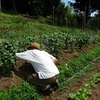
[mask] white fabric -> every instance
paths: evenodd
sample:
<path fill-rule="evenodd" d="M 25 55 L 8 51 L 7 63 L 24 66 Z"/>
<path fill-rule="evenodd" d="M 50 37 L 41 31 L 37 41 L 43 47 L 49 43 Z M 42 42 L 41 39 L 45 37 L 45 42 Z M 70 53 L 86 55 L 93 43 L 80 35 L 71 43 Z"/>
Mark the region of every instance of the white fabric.
<path fill-rule="evenodd" d="M 45 79 L 50 78 L 60 73 L 59 72 L 59 71 L 53 61 L 55 58 L 55 57 L 44 51 L 40 51 L 40 50 L 35 49 L 33 50 L 28 50 L 24 52 L 18 53 L 16 53 L 16 57 L 20 58 L 21 59 L 29 61 L 32 65 L 34 69 L 38 74 L 40 79 Z"/>

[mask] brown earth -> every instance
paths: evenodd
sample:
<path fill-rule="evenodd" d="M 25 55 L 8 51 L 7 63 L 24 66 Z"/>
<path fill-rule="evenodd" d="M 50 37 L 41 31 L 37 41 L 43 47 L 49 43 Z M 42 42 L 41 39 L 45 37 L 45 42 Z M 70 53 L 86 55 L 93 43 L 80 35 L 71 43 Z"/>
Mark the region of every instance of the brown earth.
<path fill-rule="evenodd" d="M 15 66 L 16 68 L 13 73 L 10 77 L 0 77 L 0 89 L 4 89 L 8 90 L 10 88 L 14 85 L 18 86 L 19 85 L 26 79 L 27 75 L 33 73 L 34 71 L 31 65 L 25 61 L 17 60 L 16 66 Z M 79 80 L 74 82 L 73 80 L 72 84 L 71 82 L 69 86 L 65 86 L 64 91 L 54 91 L 48 96 L 44 96 L 44 100 L 68 100 L 68 95 L 69 93 L 77 91 L 80 87 L 84 87 L 85 84 L 88 83 L 88 82 L 93 74 L 98 73 L 96 72 L 100 72 L 100 64 L 99 62 L 95 62 L 97 63 L 95 68 L 89 72 Z M 58 59 L 59 63 L 58 64 L 64 65 L 65 63 L 65 61 L 67 61 L 71 59 L 75 58 L 79 55 L 77 54 L 81 54 L 78 52 L 71 52 L 67 50 L 65 50 L 60 54 L 60 58 Z M 96 87 L 93 87 L 92 92 L 93 93 L 89 98 L 89 100 L 100 100 L 100 83 L 99 83 L 94 86 Z M 90 46 L 87 47 L 89 48 L 85 48 L 83 52 L 87 52 L 94 48 L 94 45 Z"/>
<path fill-rule="evenodd" d="M 78 79 L 76 80 L 78 81 L 74 81 L 74 79 L 68 86 L 64 86 L 66 87 L 62 90 L 64 91 L 59 92 L 61 91 L 56 91 L 51 93 L 49 96 L 45 96 L 45 100 L 70 100 L 68 94 L 70 93 L 74 93 L 81 88 L 85 87 L 85 83 L 86 85 L 95 73 L 100 73 L 100 62 L 96 62 L 97 64 L 92 70 L 88 72 L 83 76 Z M 96 84 L 95 85 L 92 89 L 92 95 L 90 95 L 88 100 L 100 100 L 100 82 Z"/>

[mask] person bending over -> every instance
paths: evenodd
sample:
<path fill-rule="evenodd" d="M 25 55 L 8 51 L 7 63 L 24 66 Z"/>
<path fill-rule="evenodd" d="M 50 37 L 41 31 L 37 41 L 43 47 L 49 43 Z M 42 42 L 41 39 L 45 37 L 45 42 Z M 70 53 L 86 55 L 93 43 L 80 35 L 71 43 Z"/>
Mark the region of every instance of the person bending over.
<path fill-rule="evenodd" d="M 40 44 L 37 43 L 33 43 L 29 46 L 28 46 L 27 50 L 23 52 L 17 53 L 14 55 L 18 58 L 23 59 L 21 60 L 26 60 L 31 63 L 31 64 L 33 67 L 35 71 L 36 72 L 32 74 L 27 76 L 27 81 L 38 86 L 40 86 L 44 93 L 45 92 L 50 91 L 51 87 L 52 84 L 56 84 L 54 85 L 58 86 L 58 81 L 57 77 L 59 73 L 59 71 L 56 65 L 57 61 L 57 59 L 53 56 L 47 52 L 43 50 L 40 50 Z"/>

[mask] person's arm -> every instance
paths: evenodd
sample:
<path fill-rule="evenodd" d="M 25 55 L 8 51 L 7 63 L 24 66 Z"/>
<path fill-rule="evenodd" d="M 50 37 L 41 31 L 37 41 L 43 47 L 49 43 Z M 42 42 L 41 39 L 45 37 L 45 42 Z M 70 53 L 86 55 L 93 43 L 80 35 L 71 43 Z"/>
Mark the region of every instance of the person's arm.
<path fill-rule="evenodd" d="M 55 64 L 59 61 L 52 55 L 44 51 L 44 53 L 50 57 Z"/>
<path fill-rule="evenodd" d="M 26 52 L 22 52 L 20 53 L 16 53 L 15 56 L 20 59 L 25 60 L 27 60 L 26 57 L 27 59 L 27 55 Z"/>

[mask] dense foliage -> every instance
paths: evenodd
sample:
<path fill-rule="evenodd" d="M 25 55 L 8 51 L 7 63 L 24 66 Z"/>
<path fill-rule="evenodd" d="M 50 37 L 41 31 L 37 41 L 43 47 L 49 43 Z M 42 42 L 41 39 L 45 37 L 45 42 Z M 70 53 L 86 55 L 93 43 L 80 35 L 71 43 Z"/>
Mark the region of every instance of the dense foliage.
<path fill-rule="evenodd" d="M 100 1 L 98 0 L 75 0 L 75 2 L 70 4 L 72 5 L 71 6 L 75 7 L 74 8 L 76 13 L 82 16 L 83 16 L 84 20 L 83 21 L 84 26 L 87 26 L 88 21 L 91 17 L 90 18 L 91 14 L 91 13 L 95 12 L 100 11 L 100 6 L 99 8 L 100 4 Z M 99 13 L 98 12 L 98 14 L 99 14 Z"/>
<path fill-rule="evenodd" d="M 73 99 L 78 100 L 88 100 L 88 98 L 91 94 L 92 96 L 92 92 L 91 92 L 93 87 L 95 84 L 100 82 L 100 73 L 96 73 L 91 79 L 87 85 L 86 83 L 84 88 L 80 88 L 76 93 L 70 93 L 69 96 L 71 99 L 71 100 L 75 100 Z"/>
<path fill-rule="evenodd" d="M 46 50 L 50 53 L 59 58 L 59 55 L 63 49 L 67 49 L 71 52 L 78 50 L 76 51 L 82 51 L 84 47 L 89 45 L 91 42 L 96 43 L 100 41 L 100 37 L 99 35 L 100 31 L 96 31 L 96 34 L 93 33 L 95 32 L 86 32 L 79 30 L 74 29 L 72 30 L 66 30 L 66 31 L 62 29 L 56 27 L 51 29 L 53 30 L 51 31 L 48 31 L 50 30 L 49 27 L 52 27 L 43 24 L 39 24 L 36 22 L 34 22 L 35 24 L 32 23 L 27 20 L 26 17 L 24 20 L 22 17 L 18 16 L 11 17 L 11 15 L 2 15 L 3 17 L 0 23 L 0 38 L 1 36 L 0 43 L 0 48 L 1 46 L 0 53 L 0 74 L 3 75 L 7 75 L 11 73 L 11 71 L 13 71 L 15 64 L 15 53 L 18 52 L 25 50 L 26 50 L 26 47 L 32 42 L 38 42 L 41 44 L 41 48 Z M 37 32 L 38 29 L 40 29 L 44 30 L 44 31 L 40 33 L 40 31 Z M 7 20 L 6 22 L 6 16 L 9 19 L 13 19 L 11 20 Z M 17 29 L 20 29 L 20 25 L 21 26 L 21 30 L 18 31 Z M 34 28 L 34 30 L 33 31 L 33 26 Z M 47 32 L 46 29 L 47 29 L 48 29 Z M 36 30 L 36 32 L 34 31 L 35 30 Z M 55 32 L 52 31 L 54 31 L 55 29 Z M 9 38 L 8 36 L 9 33 Z M 13 29 L 15 30 L 12 30 Z M 59 30 L 61 31 L 58 31 Z"/>
<path fill-rule="evenodd" d="M 43 16 L 52 15 L 53 6 L 54 6 L 56 10 L 57 6 L 61 3 L 61 0 L 53 0 L 55 1 L 51 0 L 20 0 L 22 1 L 18 0 L 1 0 L 2 10 L 4 9 L 2 8 L 9 10 L 14 10 L 15 12 L 19 12 L 24 14 L 28 13 L 28 14 L 36 16 L 40 15 Z"/>
<path fill-rule="evenodd" d="M 64 83 L 65 85 L 69 79 L 70 81 L 70 79 L 75 77 L 75 76 L 83 74 L 87 71 L 91 69 L 93 67 L 93 63 L 91 62 L 95 62 L 95 61 L 100 59 L 100 47 L 96 47 L 98 48 L 95 48 L 89 52 L 85 54 L 83 52 L 83 54 L 78 56 L 77 58 L 72 61 L 73 60 L 65 62 L 68 64 L 64 67 L 60 67 L 59 69 L 60 71 L 60 75 L 59 80 L 61 84 L 60 84 L 62 89 L 63 85 L 64 87 Z"/>
<path fill-rule="evenodd" d="M 91 69 L 91 66 L 87 68 L 88 65 L 91 65 L 91 61 L 94 62 L 94 61 L 99 59 L 100 58 L 99 54 L 100 56 L 100 48 L 98 47 L 99 48 L 95 48 L 95 49 L 90 51 L 89 53 L 85 54 L 84 54 L 80 56 L 76 59 L 75 59 L 73 63 L 73 61 L 67 62 L 68 64 L 69 65 L 64 67 L 66 68 L 62 67 L 58 67 L 60 68 L 59 83 L 60 87 L 61 90 L 64 85 L 65 87 L 65 85 L 69 79 L 68 78 L 68 74 L 71 75 L 72 78 L 74 74 L 79 75 L 79 72 L 81 72 L 81 74 L 90 69 Z M 26 82 L 22 83 L 20 86 L 16 87 L 16 86 L 11 87 L 11 88 L 8 92 L 6 91 L 1 91 L 0 94 L 0 99 L 3 100 L 11 99 L 20 100 L 24 99 L 25 100 L 33 99 L 38 100 L 43 100 L 43 96 L 41 94 L 40 90 L 34 86 L 32 86 Z M 74 95 L 74 97 L 74 98 L 76 97 L 77 98 L 84 98 L 83 94 L 83 92 L 85 96 L 87 99 L 87 95 L 91 93 L 90 90 L 95 83 L 99 81 L 100 81 L 100 74 L 96 74 L 98 75 L 95 75 L 93 79 L 88 83 L 90 84 L 87 84 L 87 88 L 85 89 L 80 89 L 75 96 L 74 94 L 69 94 L 72 96 Z M 77 70 L 78 68 L 78 72 L 73 71 L 76 70 Z M 80 64 L 76 62 L 78 62 L 79 60 Z M 72 66 L 74 66 L 75 64 L 76 68 Z M 96 58 L 99 57 L 98 59 Z M 71 66 L 70 68 L 68 67 Z M 78 99 L 80 100 L 82 99 Z M 76 66 L 77 65 L 79 66 Z"/>
<path fill-rule="evenodd" d="M 3 90 L 0 91 L 0 100 L 43 100 L 43 96 L 41 94 L 37 89 L 35 86 L 28 84 L 30 83 L 25 82 L 23 83 L 19 86 L 13 86 L 8 92 Z"/>
<path fill-rule="evenodd" d="M 67 7 L 64 2 L 61 1 L 63 0 L 20 0 L 0 0 L 0 12 L 4 12 L 14 14 L 20 14 L 18 13 L 25 15 L 23 16 L 30 17 L 36 19 L 41 22 L 43 23 L 47 23 L 51 25 L 63 26 L 72 27 L 85 28 L 85 27 L 89 28 L 88 27 L 87 25 L 89 20 L 91 20 L 91 13 L 96 12 L 98 12 L 97 16 L 100 17 L 100 10 L 99 5 L 100 7 L 100 1 L 98 0 L 74 0 L 74 3 L 70 3 L 71 6 L 67 5 Z M 98 26 L 98 24 L 97 23 L 94 27 Z M 92 24 L 94 22 L 93 20 Z"/>
<path fill-rule="evenodd" d="M 100 47 L 97 47 L 87 53 L 83 53 L 82 50 L 83 52 L 84 47 L 86 47 L 92 43 L 92 44 L 96 45 L 100 44 L 100 30 L 95 31 L 95 32 L 79 30 L 80 29 L 71 29 L 71 30 L 66 28 L 54 27 L 47 25 L 38 23 L 34 21 L 34 24 L 33 22 L 30 22 L 34 20 L 29 20 L 20 16 L 14 16 L 2 14 L 1 16 L 0 27 L 0 77 L 3 76 L 7 76 L 11 74 L 15 67 L 16 62 L 15 55 L 16 52 L 20 52 L 24 50 L 26 50 L 26 48 L 29 44 L 33 42 L 37 42 L 41 44 L 41 48 L 46 50 L 50 53 L 59 58 L 59 54 L 64 50 L 67 50 L 71 52 L 76 51 L 82 52 L 82 53 L 83 54 L 76 57 L 78 58 L 71 60 L 73 61 L 66 61 L 67 65 L 64 66 L 58 65 L 58 67 L 60 71 L 59 80 L 59 84 L 60 88 L 58 89 L 62 89 L 65 84 L 73 77 L 80 74 L 84 73 L 90 69 L 91 69 L 93 65 L 96 60 L 100 59 Z M 39 89 L 34 86 L 32 86 L 26 82 L 25 82 L 18 86 L 19 87 L 14 86 L 8 91 L 1 91 L 0 89 L 0 100 L 25 100 L 32 100 L 30 99 L 38 100 L 42 100 L 43 98 Z"/>

